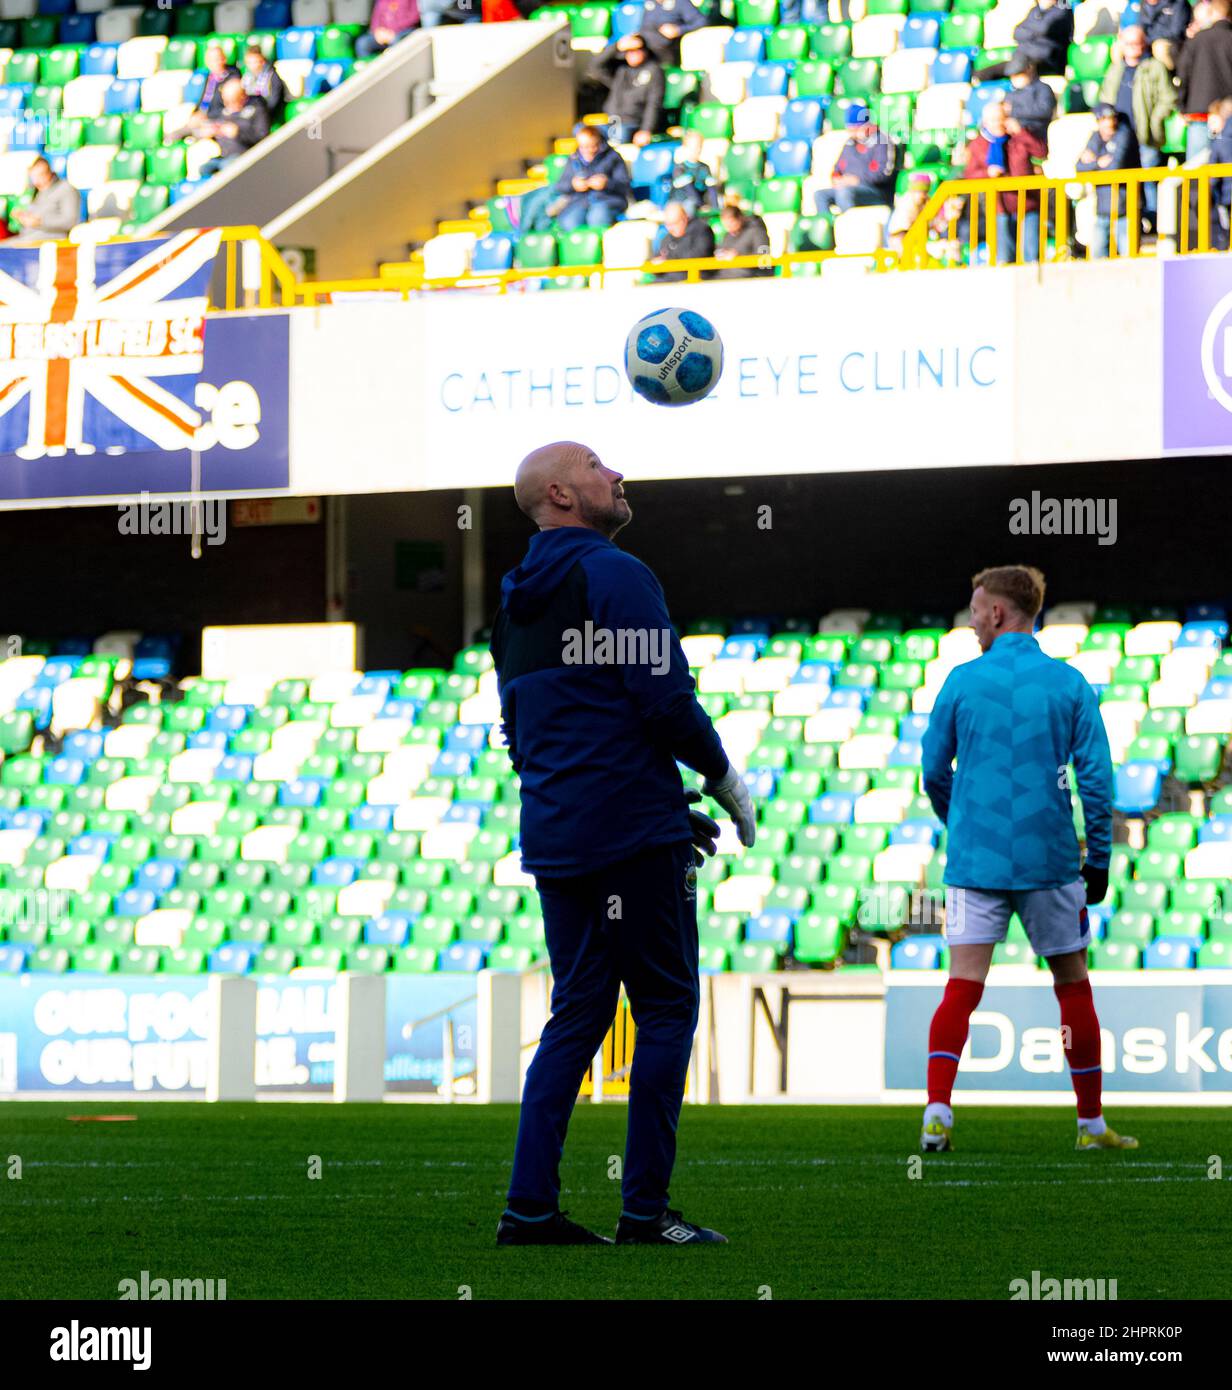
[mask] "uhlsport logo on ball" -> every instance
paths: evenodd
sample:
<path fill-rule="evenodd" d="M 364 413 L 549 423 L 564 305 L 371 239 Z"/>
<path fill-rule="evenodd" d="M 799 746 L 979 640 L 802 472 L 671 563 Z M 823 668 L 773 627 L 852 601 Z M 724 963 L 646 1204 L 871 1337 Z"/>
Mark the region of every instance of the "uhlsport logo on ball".
<path fill-rule="evenodd" d="M 672 406 L 691 404 L 707 396 L 719 380 L 723 364 L 722 342 L 712 323 L 696 311 L 668 307 L 645 316 L 634 325 L 628 336 L 626 350 L 626 371 L 635 392 L 654 404 Z"/>

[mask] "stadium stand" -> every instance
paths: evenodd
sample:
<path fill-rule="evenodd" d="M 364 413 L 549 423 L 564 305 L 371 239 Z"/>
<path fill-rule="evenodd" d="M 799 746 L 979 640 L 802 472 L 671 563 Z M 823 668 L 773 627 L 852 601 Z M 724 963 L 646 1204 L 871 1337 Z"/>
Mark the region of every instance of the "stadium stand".
<path fill-rule="evenodd" d="M 900 143 L 899 194 L 911 173 L 928 173 L 933 190 L 945 179 L 962 177 L 961 147 L 975 133 L 986 102 L 1009 91 L 1009 80 L 973 82 L 972 73 L 1013 56 L 1013 29 L 1031 7 L 1027 0 L 856 0 L 848 5 L 805 0 L 799 22 L 781 23 L 778 0 L 728 0 L 710 7 L 711 24 L 681 37 L 681 67 L 666 68 L 665 131 L 645 147 L 617 146 L 630 168 L 635 198 L 625 217 L 608 229 L 523 228 L 524 196 L 554 182 L 576 145 L 572 135 L 561 133 L 547 156 L 528 157 L 525 178 L 498 180 L 490 198 L 471 207 L 469 219 L 447 219 L 405 266 L 388 262 L 380 273 L 393 281 L 419 271 L 429 279 L 530 269 L 557 270 L 600 264 L 619 271 L 647 261 L 659 236 L 667 183 L 660 177 L 687 129 L 703 132 L 703 158 L 725 192 L 762 216 L 769 232 L 771 252 L 868 251 L 883 243 L 888 209 L 815 214 L 815 194 L 829 187 L 834 164 L 845 140 L 844 114 L 852 102 L 867 103 L 873 120 Z M 1073 174 L 1077 158 L 1095 129 L 1094 109 L 1118 27 L 1136 22 L 1137 5 L 1119 0 L 1079 0 L 1066 73 L 1044 79 L 1058 98 L 1043 173 L 1058 178 Z M 575 50 L 588 55 L 637 28 L 643 8 L 635 2 L 542 6 L 531 18 L 568 20 Z M 1163 152 L 1170 167 L 1184 159 L 1185 121 L 1175 112 L 1169 117 Z M 575 287 L 579 278 L 559 275 L 542 279 L 544 287 Z M 820 274 L 820 263 L 795 265 L 794 274 Z M 1078 234 L 1089 245 L 1089 233 L 1083 210 Z M 597 124 L 606 120 L 599 110 L 583 117 Z M 717 225 L 717 208 L 700 214 Z"/>
<path fill-rule="evenodd" d="M 0 209 L 14 232 L 22 230 L 11 216 L 33 196 L 26 183 L 29 164 L 44 153 L 55 171 L 81 192 L 83 222 L 74 240 L 132 232 L 201 185 L 201 166 L 220 152 L 214 140 L 176 140 L 205 86 L 204 53 L 215 42 L 242 68 L 244 48 L 257 43 L 284 82 L 289 97 L 282 120 L 290 121 L 372 59 L 354 58 L 354 41 L 366 28 L 370 0 L 269 0 L 224 0 L 221 4 L 118 5 L 92 0 L 76 0 L 44 0 L 36 14 L 34 0 L 8 0 L 0 9 Z"/>
<path fill-rule="evenodd" d="M 307 679 L 173 679 L 173 644 L 130 633 L 71 643 L 24 642 L 21 655 L 0 662 L 0 971 L 150 973 L 524 969 L 545 958 L 539 901 L 518 859 L 519 787 L 501 743 L 495 677 L 485 645 L 461 650 L 452 668 L 358 672 Z M 725 821 L 718 855 L 699 870 L 698 913 L 702 966 L 708 972 L 871 965 L 934 970 L 946 964 L 940 917 L 946 834 L 920 790 L 921 741 L 933 701 L 949 669 L 979 653 L 970 627 L 843 609 L 812 623 L 696 622 L 682 638 L 703 702 L 759 803 L 758 844 L 745 854 Z M 1114 852 L 1107 900 L 1091 910 L 1093 966 L 1113 970 L 1227 968 L 1232 956 L 1232 784 L 1226 762 L 1232 723 L 1232 660 L 1226 611 L 1213 605 L 1138 613 L 1088 603 L 1052 607 L 1037 635 L 1045 651 L 1078 667 L 1099 693 L 1116 769 Z M 1031 963 L 1024 933 L 1016 920 L 995 963 Z"/>

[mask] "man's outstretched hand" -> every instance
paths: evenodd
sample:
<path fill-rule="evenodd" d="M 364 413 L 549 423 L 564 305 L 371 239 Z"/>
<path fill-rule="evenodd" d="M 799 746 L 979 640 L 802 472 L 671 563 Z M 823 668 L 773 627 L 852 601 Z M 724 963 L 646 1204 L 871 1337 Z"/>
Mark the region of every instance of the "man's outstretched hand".
<path fill-rule="evenodd" d="M 756 823 L 754 805 L 749 792 L 739 772 L 730 763 L 724 776 L 716 781 L 706 780 L 703 784 L 703 792 L 714 799 L 728 814 L 736 825 L 737 835 L 741 844 L 748 848 L 754 846 L 756 835 Z"/>

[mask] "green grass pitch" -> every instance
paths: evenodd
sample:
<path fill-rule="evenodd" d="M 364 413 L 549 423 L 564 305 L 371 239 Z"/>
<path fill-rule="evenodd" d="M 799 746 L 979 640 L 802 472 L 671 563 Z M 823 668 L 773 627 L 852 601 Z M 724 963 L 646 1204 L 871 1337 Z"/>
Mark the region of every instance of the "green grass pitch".
<path fill-rule="evenodd" d="M 1006 1298 L 1014 1278 L 1116 1278 L 1119 1298 L 1232 1298 L 1232 1151 L 1225 1111 L 1208 1108 L 1113 1108 L 1112 1123 L 1143 1141 L 1137 1153 L 1076 1154 L 1072 1112 L 1053 1108 L 972 1108 L 958 1112 L 957 1152 L 912 1162 L 920 1115 L 917 1107 L 685 1107 L 672 1197 L 688 1217 L 725 1231 L 732 1244 L 718 1249 L 498 1249 L 493 1245 L 518 1117 L 512 1106 L 133 1103 L 0 1103 L 0 1298 L 113 1298 L 125 1277 L 227 1279 L 227 1298 L 714 1298 Z M 578 1105 L 562 1171 L 562 1205 L 577 1219 L 611 1234 L 619 1211 L 618 1169 L 627 1112 L 620 1104 Z M 68 1115 L 136 1113 L 136 1123 L 74 1123 Z M 1211 1156 L 1220 1154 L 1228 1172 L 1220 1181 L 1208 1177 Z M 307 1176 L 313 1155 L 321 1160 L 320 1180 Z"/>

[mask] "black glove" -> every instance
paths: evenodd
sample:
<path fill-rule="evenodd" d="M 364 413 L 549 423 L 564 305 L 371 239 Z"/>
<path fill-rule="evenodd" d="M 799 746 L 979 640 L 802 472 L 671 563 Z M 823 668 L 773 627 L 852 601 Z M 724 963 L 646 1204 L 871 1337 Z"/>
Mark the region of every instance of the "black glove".
<path fill-rule="evenodd" d="M 714 857 L 721 828 L 709 815 L 692 807 L 703 800 L 701 792 L 695 789 L 686 789 L 684 798 L 690 807 L 688 814 L 696 864 L 700 866 L 704 861 L 704 857 Z"/>
<path fill-rule="evenodd" d="M 1088 863 L 1084 863 L 1081 870 L 1081 875 L 1086 884 L 1086 900 L 1088 905 L 1094 905 L 1103 901 L 1107 894 L 1109 881 L 1109 868 L 1096 868 Z"/>

